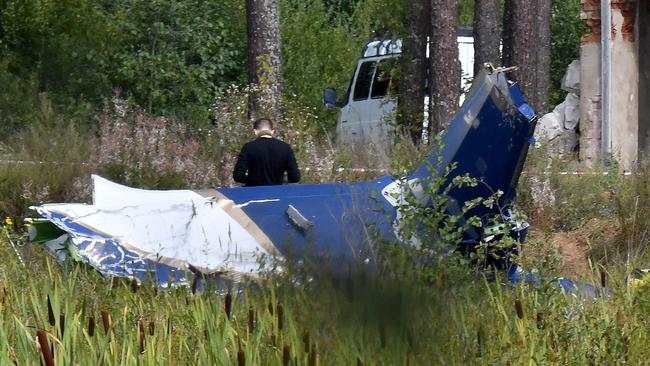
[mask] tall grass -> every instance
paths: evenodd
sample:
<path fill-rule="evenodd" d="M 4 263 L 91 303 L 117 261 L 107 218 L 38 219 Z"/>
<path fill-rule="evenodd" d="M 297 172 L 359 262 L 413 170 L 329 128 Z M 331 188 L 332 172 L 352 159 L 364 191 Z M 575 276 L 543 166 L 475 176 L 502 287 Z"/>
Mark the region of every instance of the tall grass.
<path fill-rule="evenodd" d="M 5 241 L 0 246 L 3 259 L 0 298 L 0 353 L 1 363 L 36 364 L 49 352 L 42 347 L 44 339 L 55 364 L 155 365 L 159 364 L 266 364 L 312 365 L 347 364 L 447 364 L 451 365 L 484 364 L 643 364 L 650 353 L 647 331 L 650 307 L 647 288 L 628 287 L 624 272 L 611 271 L 605 281 L 611 292 L 606 296 L 566 295 L 552 281 L 536 285 L 504 286 L 472 276 L 459 276 L 443 268 L 440 282 L 432 286 L 411 275 L 392 279 L 367 273 L 344 279 L 317 279 L 297 285 L 294 279 L 271 276 L 264 281 L 227 291 L 193 293 L 188 287 L 161 291 L 149 285 L 132 286 L 129 282 L 102 278 L 91 269 L 81 266 L 64 272 L 37 248 L 33 248 L 29 268 L 21 269 Z"/>

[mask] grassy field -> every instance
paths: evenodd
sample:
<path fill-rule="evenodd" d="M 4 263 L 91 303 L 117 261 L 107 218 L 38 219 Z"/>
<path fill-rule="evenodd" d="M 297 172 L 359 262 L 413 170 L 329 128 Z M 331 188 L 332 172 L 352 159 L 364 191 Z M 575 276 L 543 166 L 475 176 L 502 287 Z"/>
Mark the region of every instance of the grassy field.
<path fill-rule="evenodd" d="M 348 279 L 332 279 L 297 270 L 265 275 L 257 282 L 233 289 L 195 293 L 189 287 L 160 291 L 151 284 L 135 285 L 127 281 L 105 279 L 84 265 L 61 268 L 42 248 L 35 245 L 18 248 L 26 264 L 22 265 L 3 234 L 0 238 L 0 359 L 0 364 L 113 365 L 185 364 L 252 365 L 409 365 L 526 364 L 545 365 L 574 364 L 645 364 L 649 358 L 650 294 L 644 280 L 627 285 L 631 270 L 648 267 L 646 248 L 650 238 L 650 177 L 643 168 L 622 178 L 616 169 L 579 177 L 560 173 L 574 168 L 570 162 L 548 161 L 543 150 L 532 151 L 519 186 L 518 208 L 528 216 L 532 229 L 519 261 L 527 269 L 547 278 L 538 285 L 501 286 L 499 281 L 485 281 L 483 271 L 451 256 L 425 271 L 411 262 L 389 262 L 389 270 Z M 98 116 L 98 131 L 84 131 L 52 122 L 28 131 L 15 142 L 0 146 L 2 160 L 42 161 L 46 164 L 0 163 L 0 214 L 15 218 L 8 232 L 19 240 L 22 217 L 34 215 L 26 207 L 43 202 L 88 202 L 88 177 L 95 172 L 129 185 L 150 188 L 229 186 L 233 158 L 250 133 L 241 115 L 226 116 L 215 131 L 193 131 L 135 110 L 122 114 L 110 111 Z M 352 181 L 411 169 L 425 150 L 402 142 L 387 152 L 334 147 L 315 137 L 318 124 L 306 111 L 289 119 L 286 138 L 294 145 L 307 182 Z M 564 294 L 552 278 L 561 275 L 596 285 L 596 295 Z M 567 246 L 575 249 L 574 260 L 582 266 L 567 266 Z M 372 168 L 363 172 L 337 168 Z M 599 289 L 603 283 L 608 288 L 604 297 Z"/>
<path fill-rule="evenodd" d="M 533 285 L 504 286 L 484 280 L 477 274 L 461 274 L 458 267 L 441 268 L 436 282 L 428 283 L 415 276 L 366 276 L 338 281 L 323 279 L 301 282 L 294 276 L 271 276 L 238 289 L 193 294 L 191 287 L 160 291 L 152 286 L 102 278 L 91 269 L 83 266 L 62 269 L 37 247 L 22 249 L 28 267 L 22 267 L 7 241 L 2 241 L 0 350 L 1 364 L 37 365 L 44 356 L 45 364 L 70 365 L 104 364 L 109 365 L 200 364 L 239 365 L 383 365 L 478 364 L 644 364 L 650 354 L 648 343 L 650 296 L 644 282 L 629 287 L 624 272 L 615 271 L 599 277 L 608 288 L 607 296 L 562 293 L 554 281 Z"/>

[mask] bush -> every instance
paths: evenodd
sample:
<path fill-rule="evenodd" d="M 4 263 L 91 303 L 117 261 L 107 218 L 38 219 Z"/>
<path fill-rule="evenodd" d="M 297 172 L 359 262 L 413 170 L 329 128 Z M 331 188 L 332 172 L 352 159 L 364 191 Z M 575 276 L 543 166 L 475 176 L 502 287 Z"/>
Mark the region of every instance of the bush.
<path fill-rule="evenodd" d="M 96 108 L 117 89 L 132 97 L 135 103 L 147 108 L 150 113 L 176 116 L 187 121 L 205 125 L 209 119 L 209 106 L 217 90 L 233 82 L 245 83 L 245 22 L 244 3 L 239 0 L 208 2 L 196 0 L 188 1 L 121 1 L 67 1 L 7 0 L 0 7 L 0 80 L 6 86 L 0 94 L 0 110 L 10 132 L 30 123 L 29 102 L 35 101 L 39 92 L 47 92 L 58 109 L 74 111 L 77 104 L 89 103 Z"/>
<path fill-rule="evenodd" d="M 561 82 L 568 66 L 572 61 L 579 58 L 580 54 L 580 40 L 587 28 L 583 21 L 580 19 L 581 5 L 581 0 L 552 0 L 552 7 L 551 30 L 551 46 L 552 50 L 551 65 L 551 82 L 550 105 L 556 105 L 562 102 L 566 96 L 566 92 L 561 90 Z"/>
<path fill-rule="evenodd" d="M 119 88 L 136 103 L 155 115 L 164 115 L 195 123 L 204 127 L 210 118 L 209 107 L 217 91 L 226 88 L 230 83 L 245 83 L 246 51 L 246 23 L 243 1 L 235 0 L 221 1 L 181 0 L 110 1 L 109 11 L 113 33 L 112 41 L 113 55 L 109 60 L 111 67 L 109 76 L 114 88 Z"/>
<path fill-rule="evenodd" d="M 116 97 L 112 109 L 103 113 L 99 118 L 100 131 L 93 150 L 91 160 L 107 178 L 126 185 L 152 189 L 161 188 L 182 188 L 205 187 L 214 184 L 216 179 L 216 163 L 201 159 L 201 141 L 191 136 L 185 126 L 162 117 L 153 117 L 138 109 L 129 109 L 123 101 Z"/>

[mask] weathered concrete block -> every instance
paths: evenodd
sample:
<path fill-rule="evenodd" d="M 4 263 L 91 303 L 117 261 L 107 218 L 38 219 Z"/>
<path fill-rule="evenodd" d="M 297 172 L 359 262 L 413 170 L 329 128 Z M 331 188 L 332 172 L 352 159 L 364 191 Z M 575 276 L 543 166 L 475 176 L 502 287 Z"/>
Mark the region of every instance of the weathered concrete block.
<path fill-rule="evenodd" d="M 562 134 L 555 139 L 550 142 L 551 147 L 559 154 L 568 154 L 574 152 L 578 142 L 578 137 L 577 133 L 572 130 L 564 130 Z"/>
<path fill-rule="evenodd" d="M 569 65 L 565 74 L 562 80 L 561 88 L 565 91 L 579 95 L 580 93 L 580 60 L 574 60 Z"/>
<path fill-rule="evenodd" d="M 565 114 L 564 112 L 565 106 L 564 102 L 555 107 L 555 109 L 550 113 L 546 114 L 540 118 L 535 131 L 535 138 L 541 141 L 548 141 L 554 139 L 564 132 L 564 122 Z"/>
<path fill-rule="evenodd" d="M 579 96 L 574 93 L 569 93 L 566 98 L 564 102 L 564 128 L 568 130 L 575 130 L 577 127 L 580 120 L 580 100 Z"/>

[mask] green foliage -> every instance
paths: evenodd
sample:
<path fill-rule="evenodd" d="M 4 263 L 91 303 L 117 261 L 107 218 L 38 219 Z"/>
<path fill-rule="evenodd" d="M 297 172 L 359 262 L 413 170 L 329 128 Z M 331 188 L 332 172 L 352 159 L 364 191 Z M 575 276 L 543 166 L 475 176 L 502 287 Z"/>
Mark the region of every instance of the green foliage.
<path fill-rule="evenodd" d="M 111 1 L 111 25 L 114 31 L 113 45 L 115 52 L 111 60 L 113 65 L 112 86 L 120 88 L 133 97 L 134 101 L 152 113 L 170 116 L 177 115 L 183 119 L 207 122 L 210 114 L 208 108 L 217 91 L 232 83 L 245 83 L 246 39 L 244 1 L 237 0 L 225 1 L 208 1 L 194 0 L 188 1 L 148 0 L 144 1 Z"/>
<path fill-rule="evenodd" d="M 361 37 L 355 36 L 353 26 L 350 22 L 349 16 L 341 15 L 337 16 L 320 0 L 301 1 L 283 0 L 282 5 L 283 74 L 285 82 L 285 93 L 288 100 L 293 100 L 301 104 L 311 106 L 318 106 L 321 111 L 323 89 L 327 87 L 335 87 L 340 91 L 345 89 L 351 77 L 356 59 L 360 51 Z M 329 121 L 334 121 L 332 112 Z"/>
<path fill-rule="evenodd" d="M 0 120 L 2 124 L 0 131 L 0 140 L 5 140 L 17 130 L 22 129 L 29 125 L 33 121 L 34 113 L 34 105 L 38 105 L 38 85 L 37 78 L 33 75 L 26 77 L 16 76 L 8 71 L 9 65 L 7 61 L 0 61 L 0 84 L 4 86 L 0 94 Z"/>
<path fill-rule="evenodd" d="M 459 0 L 458 4 L 459 12 L 459 26 L 466 27 L 472 27 L 474 20 L 474 0 Z"/>
<path fill-rule="evenodd" d="M 9 63 L 8 71 L 23 78 L 29 78 L 32 74 L 37 78 L 40 90 L 55 90 L 65 96 L 86 96 L 95 97 L 106 91 L 107 83 L 107 76 L 105 72 L 96 72 L 103 68 L 102 62 L 108 25 L 97 2 L 85 0 L 79 1 L 49 1 L 29 0 L 21 1 L 7 0 L 3 5 L 1 15 L 2 31 L 3 59 Z"/>
<path fill-rule="evenodd" d="M 30 122 L 29 104 L 35 101 L 39 92 L 46 92 L 62 112 L 75 114 L 77 105 L 88 102 L 97 107 L 117 89 L 132 97 L 135 103 L 145 107 L 153 113 L 179 117 L 205 124 L 209 117 L 209 106 L 216 92 L 232 83 L 245 82 L 245 25 L 244 2 L 240 0 L 209 2 L 197 0 L 187 1 L 146 1 L 142 0 L 94 1 L 88 0 L 72 1 L 6 0 L 0 8 L 0 80 L 6 86 L 0 94 L 0 108 L 8 132 L 24 126 Z"/>
<path fill-rule="evenodd" d="M 562 79 L 566 71 L 567 66 L 574 60 L 579 58 L 580 52 L 580 40 L 587 28 L 583 21 L 580 18 L 581 4 L 580 0 L 552 0 L 552 7 L 551 30 L 551 45 L 552 49 L 551 68 L 551 87 L 550 104 L 555 105 L 561 103 L 566 95 L 566 93 L 560 89 Z"/>
<path fill-rule="evenodd" d="M 7 0 L 0 4 L 0 80 L 4 86 L 0 96 L 0 112 L 4 128 L 0 133 L 2 138 L 29 125 L 34 118 L 33 106 L 37 104 L 40 93 L 46 92 L 56 110 L 67 119 L 86 116 L 85 124 L 92 124 L 87 111 L 98 108 L 117 90 L 150 113 L 177 118 L 204 128 L 211 117 L 210 105 L 215 95 L 234 83 L 242 86 L 246 81 L 246 33 L 245 4 L 243 0 L 207 1 L 81 0 L 77 1 Z M 292 103 L 314 108 L 328 130 L 332 129 L 335 113 L 321 109 L 322 89 L 329 86 L 336 87 L 342 95 L 347 86 L 362 45 L 374 34 L 380 37 L 403 34 L 402 14 L 408 3 L 401 0 L 282 0 L 282 18 L 283 60 L 286 100 Z M 568 62 L 575 57 L 582 24 L 578 18 L 578 1 L 554 2 L 553 35 L 554 59 L 552 77 L 555 90 Z M 469 27 L 473 17 L 473 1 L 463 0 L 459 2 L 460 24 Z M 554 100 L 563 94 L 556 90 Z"/>
<path fill-rule="evenodd" d="M 441 155 L 429 150 L 426 155 L 439 155 L 436 160 L 424 160 L 428 173 L 427 177 L 408 180 L 407 175 L 415 169 L 412 165 L 412 159 L 404 166 L 403 146 L 411 143 L 407 134 L 397 141 L 399 148 L 393 151 L 393 170 L 399 175 L 395 177 L 395 187 L 389 195 L 396 210 L 393 229 L 398 241 L 385 243 L 385 239 L 378 237 L 380 258 L 386 270 L 390 273 L 399 276 L 406 274 L 413 275 L 429 283 L 435 283 L 443 274 L 458 277 L 466 276 L 470 273 L 482 272 L 496 265 L 500 268 L 511 262 L 512 248 L 518 245 L 509 237 L 513 224 L 504 221 L 505 209 L 500 206 L 501 190 L 496 192 L 479 180 L 466 175 L 457 175 L 455 162 L 445 167 Z M 467 200 L 460 206 L 451 193 L 460 189 L 471 193 L 474 198 Z M 478 231 L 482 232 L 474 244 L 460 244 L 467 234 Z M 480 216 L 476 213 L 486 208 L 493 209 L 502 214 Z M 432 145 L 437 149 L 443 149 L 442 136 L 437 135 Z M 417 155 L 418 150 L 406 156 Z"/>
<path fill-rule="evenodd" d="M 62 109 L 74 111 L 77 103 L 82 104 L 85 99 L 97 100 L 111 88 L 101 59 L 105 56 L 104 46 L 107 35 L 107 24 L 95 2 L 85 0 L 76 1 L 6 0 L 0 8 L 0 57 L 2 61 L 0 68 L 0 79 L 4 87 L 0 95 L 0 111 L 5 128 L 0 135 L 6 135 L 16 129 L 26 127 L 33 119 L 32 109 L 38 104 L 38 93 L 51 91 L 50 96 L 55 103 L 65 105 Z"/>
<path fill-rule="evenodd" d="M 322 107 L 322 90 L 327 87 L 335 87 L 341 96 L 346 90 L 354 72 L 357 60 L 365 43 L 374 35 L 378 37 L 395 36 L 401 34 L 402 24 L 400 16 L 403 3 L 399 0 L 361 0 L 353 2 L 338 2 L 319 0 L 298 1 L 294 0 L 282 0 L 282 9 L 283 75 L 285 83 L 285 92 L 287 100 L 316 109 L 317 114 L 326 121 L 326 128 L 330 131 L 335 125 L 335 111 L 325 111 Z"/>
<path fill-rule="evenodd" d="M 19 220 L 25 216 L 29 206 L 47 202 L 73 200 L 71 201 L 87 200 L 90 193 L 78 184 L 81 177 L 87 177 L 90 173 L 87 163 L 90 157 L 89 134 L 82 124 L 73 120 L 62 120 L 54 110 L 51 101 L 41 93 L 38 107 L 33 113 L 34 121 L 23 133 L 17 143 L 12 154 L 7 157 L 16 162 L 0 163 L 0 215 L 8 215 Z"/>

